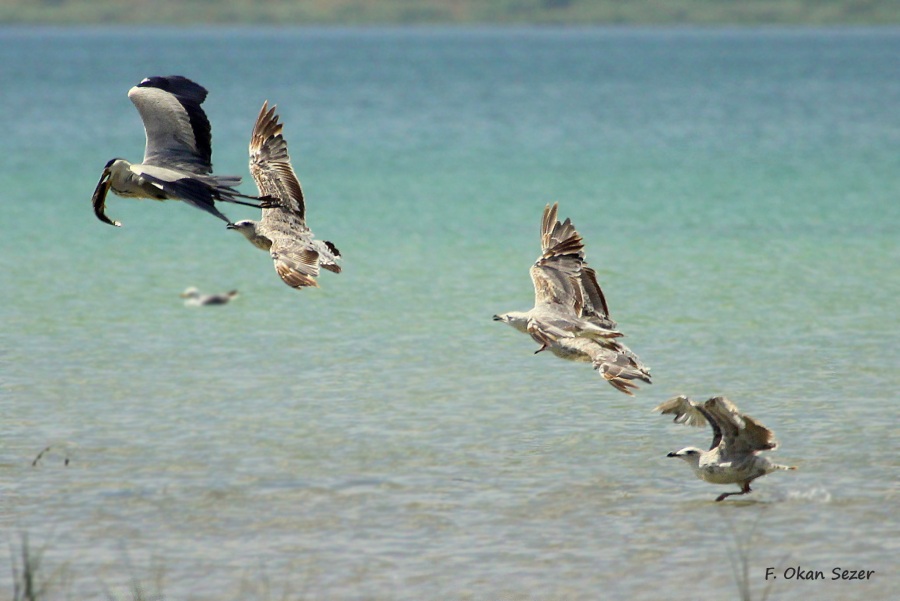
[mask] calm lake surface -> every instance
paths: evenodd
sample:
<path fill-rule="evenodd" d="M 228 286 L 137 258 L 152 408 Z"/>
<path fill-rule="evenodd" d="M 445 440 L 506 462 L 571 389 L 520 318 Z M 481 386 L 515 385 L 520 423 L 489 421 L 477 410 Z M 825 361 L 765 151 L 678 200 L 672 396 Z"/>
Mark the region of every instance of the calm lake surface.
<path fill-rule="evenodd" d="M 888 599 L 898 591 L 900 315 L 900 30 L 210 29 L 121 29 L 0 29 L 0 411 L 0 599 L 12 595 L 11 557 L 26 532 L 59 599 L 131 599 L 131 582 L 166 599 L 722 599 L 739 597 L 728 549 L 748 539 L 749 585 L 757 599 L 769 585 L 771 599 Z M 244 175 L 243 192 L 256 193 L 246 167 L 249 132 L 263 100 L 277 102 L 316 236 L 333 241 L 344 254 L 344 273 L 320 276 L 321 289 L 293 291 L 280 282 L 269 258 L 211 217 L 183 204 L 109 198 L 106 211 L 125 225 L 116 230 L 94 219 L 89 200 L 106 160 L 119 155 L 139 163 L 145 143 L 140 119 L 125 93 L 145 76 L 178 73 L 207 87 L 216 173 Z M 577 225 L 626 342 L 652 369 L 654 382 L 630 398 L 615 391 L 587 366 L 533 353 L 534 341 L 491 319 L 494 313 L 530 307 L 534 296 L 527 270 L 538 254 L 541 210 L 550 201 Z M 714 504 L 723 488 L 706 484 L 665 453 L 689 445 L 708 446 L 711 432 L 677 425 L 650 409 L 679 392 L 701 399 L 721 394 L 774 430 L 782 445 L 771 458 L 800 468 L 757 480 L 752 495 Z M 241 295 L 228 307 L 186 308 L 177 295 L 190 285 L 211 293 L 237 288 Z M 833 568 L 875 570 L 866 582 L 831 581 Z M 822 570 L 824 582 L 785 578 L 785 569 Z M 223 206 L 232 220 L 257 216 L 252 208 Z"/>

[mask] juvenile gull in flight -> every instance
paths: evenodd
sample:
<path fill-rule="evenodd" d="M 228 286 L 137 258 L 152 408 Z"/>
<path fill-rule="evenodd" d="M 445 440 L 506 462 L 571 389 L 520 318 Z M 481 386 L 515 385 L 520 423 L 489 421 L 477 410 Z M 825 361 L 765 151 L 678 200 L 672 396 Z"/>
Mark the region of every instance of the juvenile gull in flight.
<path fill-rule="evenodd" d="M 201 294 L 197 288 L 193 287 L 188 287 L 180 296 L 185 299 L 184 305 L 189 306 L 225 305 L 238 295 L 238 290 L 232 290 L 226 293 L 218 294 Z"/>
<path fill-rule="evenodd" d="M 283 126 L 275 113 L 276 107 L 269 108 L 266 100 L 262 107 L 252 133 L 249 147 L 250 157 L 250 171 L 262 196 L 268 199 L 269 208 L 263 208 L 260 221 L 242 220 L 228 226 L 244 235 L 253 245 L 270 253 L 277 273 L 286 284 L 294 288 L 318 287 L 317 279 L 320 267 L 339 274 L 342 268 L 336 263 L 341 255 L 332 242 L 317 240 L 306 223 L 304 195 L 299 181 L 291 165 L 286 142 L 282 134 Z"/>
<path fill-rule="evenodd" d="M 95 214 L 101 221 L 119 227 L 119 222 L 110 220 L 105 214 L 105 202 L 109 189 L 120 196 L 161 200 L 178 199 L 230 223 L 229 219 L 215 207 L 215 201 L 224 201 L 258 207 L 262 205 L 241 201 L 236 198 L 258 199 L 240 194 L 234 187 L 240 183 L 242 177 L 212 175 L 210 123 L 201 106 L 207 95 L 207 90 L 198 84 L 182 76 L 153 76 L 145 79 L 129 90 L 128 97 L 134 103 L 143 121 L 146 137 L 145 153 L 142 164 L 133 164 L 122 158 L 111 159 L 106 165 L 93 194 L 92 201 Z"/>
<path fill-rule="evenodd" d="M 722 493 L 715 500 L 720 501 L 731 495 L 742 495 L 751 492 L 750 483 L 755 479 L 777 470 L 795 470 L 795 467 L 776 464 L 758 454 L 762 451 L 775 450 L 778 445 L 773 432 L 749 416 L 742 414 L 732 402 L 724 397 L 711 398 L 701 405 L 682 395 L 660 404 L 653 410 L 665 414 L 675 415 L 674 422 L 701 427 L 708 422 L 713 431 L 713 441 L 708 451 L 693 447 L 687 447 L 675 452 L 668 453 L 667 457 L 677 457 L 688 463 L 700 479 L 715 484 L 740 484 L 741 490 L 737 492 Z"/>
<path fill-rule="evenodd" d="M 541 346 L 535 353 L 549 349 L 554 355 L 567 360 L 589 362 L 616 389 L 633 396 L 631 389 L 638 388 L 634 380 L 651 383 L 649 371 L 629 348 L 617 340 L 622 334 L 610 317 L 606 301 L 594 271 L 585 263 L 582 238 L 568 219 L 561 223 L 557 220 L 558 202 L 544 208 L 541 229 L 542 253 L 530 270 L 535 292 L 535 306 L 528 311 L 503 313 L 492 317 L 496 321 L 503 321 L 521 332 L 529 334 Z"/>

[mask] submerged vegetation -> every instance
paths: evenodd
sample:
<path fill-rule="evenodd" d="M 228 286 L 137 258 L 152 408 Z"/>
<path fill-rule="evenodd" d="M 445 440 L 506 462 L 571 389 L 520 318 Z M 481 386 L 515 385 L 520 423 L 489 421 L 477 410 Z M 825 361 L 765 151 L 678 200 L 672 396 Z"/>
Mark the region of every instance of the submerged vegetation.
<path fill-rule="evenodd" d="M 42 566 L 43 549 L 34 551 L 30 548 L 27 534 L 22 534 L 19 549 L 11 548 L 13 585 L 13 601 L 38 601 L 47 598 L 55 583 L 59 584 L 62 579 L 58 573 L 50 576 L 45 576 Z"/>
<path fill-rule="evenodd" d="M 751 2 L 736 0 L 531 0 L 380 0 L 270 0 L 263 2 L 252 0 L 96 0 L 5 0 L 0 6 L 0 23 L 91 24 L 278 24 L 310 25 L 423 24 L 633 24 L 656 25 L 691 24 L 707 25 L 720 24 L 744 25 L 765 24 L 801 25 L 871 25 L 900 24 L 900 3 L 890 0 L 755 0 Z"/>

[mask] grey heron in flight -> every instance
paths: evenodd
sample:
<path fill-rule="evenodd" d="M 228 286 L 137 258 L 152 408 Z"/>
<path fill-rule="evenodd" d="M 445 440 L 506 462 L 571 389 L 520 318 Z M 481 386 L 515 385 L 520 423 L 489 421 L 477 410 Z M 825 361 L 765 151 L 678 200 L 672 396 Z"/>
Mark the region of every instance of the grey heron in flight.
<path fill-rule="evenodd" d="M 763 451 L 774 450 L 778 445 L 773 432 L 749 416 L 741 413 L 731 401 L 724 397 L 714 397 L 700 405 L 684 395 L 680 395 L 661 404 L 653 410 L 665 414 L 675 415 L 674 422 L 700 427 L 708 423 L 713 431 L 713 441 L 708 451 L 695 447 L 687 447 L 666 456 L 685 460 L 700 479 L 713 484 L 740 484 L 740 492 L 730 492 L 719 495 L 715 501 L 721 501 L 730 496 L 751 493 L 750 483 L 757 478 L 777 470 L 795 470 L 796 467 L 776 464 L 758 454 Z"/>
<path fill-rule="evenodd" d="M 649 371 L 629 348 L 617 340 L 622 334 L 609 316 L 608 307 L 594 270 L 586 265 L 582 238 L 568 219 L 561 223 L 557 219 L 558 203 L 544 207 L 541 229 L 542 253 L 530 270 L 535 292 L 534 308 L 524 312 L 516 311 L 495 315 L 492 319 L 506 323 L 521 332 L 529 334 L 541 347 L 534 353 L 549 350 L 558 357 L 572 361 L 591 362 L 594 368 L 617 390 L 633 396 L 631 389 L 638 388 L 634 380 L 651 383 Z"/>
<path fill-rule="evenodd" d="M 102 221 L 111 225 L 120 226 L 119 222 L 111 220 L 105 215 L 105 201 L 109 189 L 120 196 L 161 200 L 178 199 L 230 223 L 229 219 L 216 208 L 215 201 L 224 201 L 256 207 L 265 206 L 265 200 L 240 194 L 234 187 L 241 182 L 241 176 L 212 176 L 210 123 L 201 106 L 207 95 L 207 90 L 198 84 L 182 76 L 153 76 L 145 79 L 129 90 L 128 95 L 140 114 L 146 134 L 145 154 L 141 164 L 133 164 L 123 158 L 114 158 L 106 164 L 92 198 L 95 215 Z M 260 204 L 242 201 L 237 198 L 259 200 Z"/>
<path fill-rule="evenodd" d="M 313 233 L 306 223 L 304 193 L 291 164 L 286 141 L 282 134 L 283 125 L 275 113 L 276 106 L 269 108 L 266 100 L 261 109 L 253 129 L 249 146 L 249 168 L 261 196 L 267 200 L 260 221 L 241 220 L 227 226 L 243 235 L 255 246 L 270 253 L 277 273 L 286 284 L 294 288 L 319 287 L 316 280 L 321 268 L 337 273 L 341 271 L 338 261 L 342 255 L 332 242 L 315 239 Z"/>

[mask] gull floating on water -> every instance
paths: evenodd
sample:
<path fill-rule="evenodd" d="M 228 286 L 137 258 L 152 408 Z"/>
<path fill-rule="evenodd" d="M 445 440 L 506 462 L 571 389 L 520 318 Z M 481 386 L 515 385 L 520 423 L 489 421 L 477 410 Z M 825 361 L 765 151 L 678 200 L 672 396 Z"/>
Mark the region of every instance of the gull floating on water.
<path fill-rule="evenodd" d="M 295 288 L 318 287 L 317 279 L 320 267 L 339 274 L 342 268 L 336 263 L 341 256 L 335 245 L 328 241 L 316 240 L 306 223 L 304 195 L 299 181 L 291 165 L 286 142 L 282 134 L 283 125 L 275 113 L 276 106 L 269 108 L 266 100 L 262 107 L 252 133 L 249 147 L 250 157 L 250 171 L 262 196 L 268 200 L 271 208 L 264 208 L 260 221 L 242 220 L 228 226 L 242 234 L 255 246 L 270 253 L 277 273 L 286 284 Z"/>
<path fill-rule="evenodd" d="M 92 198 L 95 215 L 105 223 L 120 227 L 120 222 L 110 220 L 105 214 L 105 202 L 109 189 L 120 196 L 160 200 L 178 199 L 230 223 L 229 219 L 214 206 L 217 200 L 258 207 L 262 205 L 237 200 L 237 198 L 258 199 L 241 194 L 234 187 L 242 181 L 240 176 L 212 176 L 211 151 L 211 133 L 209 121 L 201 106 L 207 95 L 207 90 L 198 84 L 182 76 L 153 76 L 145 79 L 129 90 L 128 97 L 134 103 L 143 121 L 146 137 L 145 153 L 142 164 L 133 164 L 122 158 L 111 159 L 105 166 Z"/>
<path fill-rule="evenodd" d="M 188 287 L 180 296 L 185 299 L 185 306 L 225 305 L 238 295 L 238 291 L 234 290 L 221 294 L 201 294 L 197 288 L 193 287 Z"/>
<path fill-rule="evenodd" d="M 778 445 L 773 432 L 749 416 L 742 414 L 732 402 L 724 397 L 711 398 L 701 405 L 682 395 L 660 404 L 653 410 L 665 414 L 675 415 L 674 422 L 700 427 L 708 423 L 713 431 L 713 440 L 709 450 L 705 451 L 696 447 L 687 447 L 675 452 L 668 453 L 667 457 L 677 457 L 687 462 L 701 480 L 715 484 L 740 484 L 741 490 L 737 492 L 722 493 L 715 501 L 721 501 L 729 496 L 751 493 L 750 483 L 755 479 L 777 470 L 795 470 L 796 467 L 776 464 L 758 454 L 762 451 L 775 450 Z"/>
<path fill-rule="evenodd" d="M 609 316 L 609 310 L 595 272 L 585 263 L 582 238 L 568 219 L 561 223 L 557 220 L 558 202 L 544 208 L 541 229 L 542 253 L 530 270 L 535 292 L 535 306 L 528 311 L 503 313 L 492 317 L 496 321 L 501 321 L 530 336 L 541 345 L 536 353 L 546 350 L 563 359 L 588 362 L 616 389 L 633 396 L 631 389 L 638 388 L 634 380 L 651 383 L 649 371 L 629 348 L 617 340 L 622 334 Z"/>

